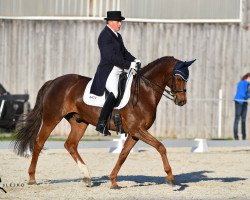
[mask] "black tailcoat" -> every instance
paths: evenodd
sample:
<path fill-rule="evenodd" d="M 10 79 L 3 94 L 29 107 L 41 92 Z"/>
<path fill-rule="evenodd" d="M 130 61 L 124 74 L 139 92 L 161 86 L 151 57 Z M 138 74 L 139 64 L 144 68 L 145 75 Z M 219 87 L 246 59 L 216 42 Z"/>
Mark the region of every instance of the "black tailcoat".
<path fill-rule="evenodd" d="M 121 36 L 118 32 L 118 38 L 116 35 L 109 27 L 105 26 L 105 27 L 100 34 L 98 40 L 98 46 L 100 51 L 101 57 L 100 62 L 97 68 L 90 91 L 90 93 L 94 94 L 98 96 L 102 96 L 104 94 L 106 82 L 108 77 L 114 66 L 116 66 L 122 69 L 128 69 L 130 66 L 131 62 L 135 60 L 135 57 L 130 54 L 125 47 L 123 43 L 123 41 Z"/>

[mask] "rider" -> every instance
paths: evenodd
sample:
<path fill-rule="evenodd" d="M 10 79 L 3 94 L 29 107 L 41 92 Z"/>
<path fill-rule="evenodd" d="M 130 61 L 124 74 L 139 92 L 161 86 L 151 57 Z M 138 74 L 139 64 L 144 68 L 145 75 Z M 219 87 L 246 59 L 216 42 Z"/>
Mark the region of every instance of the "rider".
<path fill-rule="evenodd" d="M 100 62 L 96 71 L 90 91 L 90 93 L 94 94 L 98 96 L 102 96 L 105 90 L 109 92 L 103 107 L 100 114 L 96 130 L 105 135 L 111 135 L 106 126 L 108 118 L 112 111 L 115 105 L 118 94 L 118 85 L 119 75 L 126 69 L 132 68 L 136 70 L 137 64 L 141 62 L 130 54 L 125 47 L 121 35 L 117 32 L 120 30 L 122 22 L 125 18 L 121 15 L 121 11 L 108 11 L 107 13 L 106 22 L 106 26 L 101 32 L 98 39 L 98 46 L 100 51 L 101 57 Z"/>

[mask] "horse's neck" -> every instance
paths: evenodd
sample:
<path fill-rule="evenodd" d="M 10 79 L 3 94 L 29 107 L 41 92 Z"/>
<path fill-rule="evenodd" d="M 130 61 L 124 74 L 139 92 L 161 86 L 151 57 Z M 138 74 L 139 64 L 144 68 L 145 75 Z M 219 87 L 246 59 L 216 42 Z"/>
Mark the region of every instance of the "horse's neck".
<path fill-rule="evenodd" d="M 149 89 L 151 94 L 150 96 L 154 98 L 152 98 L 152 105 L 156 107 L 157 107 L 158 104 L 161 98 L 165 87 L 166 87 L 167 81 L 166 81 L 171 75 L 172 69 L 171 65 L 166 62 L 162 62 L 160 63 L 156 63 L 156 65 L 155 66 L 151 66 L 144 74 L 143 76 L 151 83 L 145 85 L 147 85 L 144 92 L 148 93 Z"/>
<path fill-rule="evenodd" d="M 171 76 L 171 72 L 172 70 L 170 65 L 166 62 L 161 62 L 163 63 L 157 63 L 156 66 L 151 67 L 148 71 L 145 72 L 144 76 L 151 82 L 157 85 L 162 88 L 165 88 L 167 83 L 166 82 L 167 78 Z"/>

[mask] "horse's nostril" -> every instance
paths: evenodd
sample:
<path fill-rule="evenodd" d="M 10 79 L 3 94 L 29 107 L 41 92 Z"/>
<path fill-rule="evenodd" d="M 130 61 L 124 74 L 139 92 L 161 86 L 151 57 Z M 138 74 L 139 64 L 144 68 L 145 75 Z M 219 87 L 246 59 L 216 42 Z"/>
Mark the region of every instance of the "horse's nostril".
<path fill-rule="evenodd" d="M 181 106 L 185 105 L 186 103 L 186 101 L 181 101 L 181 103 L 180 101 L 178 105 Z"/>

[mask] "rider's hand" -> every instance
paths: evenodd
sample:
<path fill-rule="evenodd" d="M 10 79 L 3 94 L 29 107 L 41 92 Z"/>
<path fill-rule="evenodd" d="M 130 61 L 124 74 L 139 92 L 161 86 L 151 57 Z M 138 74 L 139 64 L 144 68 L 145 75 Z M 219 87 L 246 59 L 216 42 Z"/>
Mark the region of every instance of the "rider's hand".
<path fill-rule="evenodd" d="M 140 70 L 141 64 L 141 62 L 137 61 L 138 62 L 133 61 L 135 62 L 131 62 L 130 68 L 137 70 L 136 71 Z"/>
<path fill-rule="evenodd" d="M 137 63 L 135 62 L 131 62 L 130 68 L 133 69 L 137 70 Z"/>
<path fill-rule="evenodd" d="M 142 63 L 141 62 L 139 59 L 135 59 L 134 62 L 138 63 Z"/>
<path fill-rule="evenodd" d="M 132 75 L 135 75 L 137 72 L 137 63 L 135 62 L 131 62 L 130 68 Z"/>

